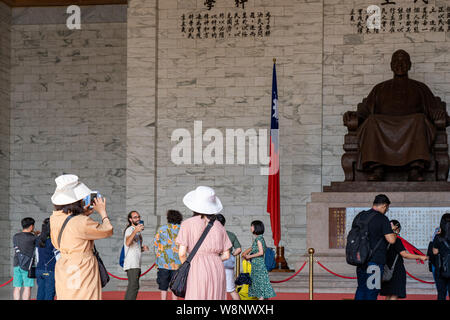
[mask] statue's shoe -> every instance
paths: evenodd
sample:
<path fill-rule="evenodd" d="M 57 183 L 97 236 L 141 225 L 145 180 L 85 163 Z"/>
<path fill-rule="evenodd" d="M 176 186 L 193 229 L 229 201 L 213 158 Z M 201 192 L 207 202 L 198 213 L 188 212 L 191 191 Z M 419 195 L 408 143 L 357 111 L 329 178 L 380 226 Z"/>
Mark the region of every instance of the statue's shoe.
<path fill-rule="evenodd" d="M 408 181 L 423 181 L 425 180 L 420 170 L 414 168 L 410 170 L 408 176 Z"/>
<path fill-rule="evenodd" d="M 374 169 L 373 173 L 371 173 L 368 177 L 368 181 L 383 181 L 383 174 L 384 172 L 382 168 L 378 167 L 375 169 Z"/>
<path fill-rule="evenodd" d="M 383 175 L 379 173 L 375 172 L 371 174 L 368 177 L 368 181 L 382 181 L 383 179 Z"/>

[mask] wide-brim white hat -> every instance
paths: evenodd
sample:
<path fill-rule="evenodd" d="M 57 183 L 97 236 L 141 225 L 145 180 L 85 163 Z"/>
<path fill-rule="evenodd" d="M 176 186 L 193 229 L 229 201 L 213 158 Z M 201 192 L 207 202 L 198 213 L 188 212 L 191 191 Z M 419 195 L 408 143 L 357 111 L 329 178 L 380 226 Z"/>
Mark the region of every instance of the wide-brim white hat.
<path fill-rule="evenodd" d="M 84 198 L 92 192 L 87 186 L 82 183 L 78 181 L 78 176 L 71 174 L 65 174 L 60 176 L 55 179 L 57 186 L 55 191 L 51 198 L 52 203 L 55 205 L 65 205 L 69 204 L 74 203 Z"/>
<path fill-rule="evenodd" d="M 223 208 L 222 204 L 220 200 L 216 195 L 214 190 L 212 188 L 205 186 L 198 186 L 195 190 L 191 191 L 185 195 L 183 199 L 183 203 L 191 210 L 198 213 L 207 214 L 216 214 L 220 212 Z"/>

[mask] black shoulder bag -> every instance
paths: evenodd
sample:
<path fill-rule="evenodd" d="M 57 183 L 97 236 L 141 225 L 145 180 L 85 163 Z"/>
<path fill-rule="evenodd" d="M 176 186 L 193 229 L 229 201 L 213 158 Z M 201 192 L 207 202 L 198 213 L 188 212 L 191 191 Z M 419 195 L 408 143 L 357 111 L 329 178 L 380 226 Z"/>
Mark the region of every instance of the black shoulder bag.
<path fill-rule="evenodd" d="M 31 259 L 30 264 L 28 268 L 28 278 L 33 279 L 37 278 L 36 277 L 36 271 L 35 258 L 35 254 L 36 248 L 34 248 L 33 253 L 33 255 Z"/>
<path fill-rule="evenodd" d="M 201 236 L 186 260 L 179 268 L 174 275 L 170 282 L 169 286 L 172 292 L 178 297 L 184 298 L 186 293 L 186 288 L 188 275 L 190 268 L 190 263 L 204 240 L 209 231 L 213 225 L 215 220 L 215 216 L 211 218 Z"/>
<path fill-rule="evenodd" d="M 396 263 L 399 256 L 398 252 L 397 254 L 396 252 L 394 261 L 391 267 L 390 267 L 386 264 L 385 264 L 383 273 L 382 278 L 382 282 L 389 282 L 392 278 L 393 276 Z M 388 248 L 389 250 L 390 245 L 389 243 Z"/>
<path fill-rule="evenodd" d="M 99 253 L 96 249 L 95 244 L 94 245 L 94 256 L 96 257 L 98 264 L 101 283 L 102 288 L 105 287 L 108 282 L 109 282 L 110 278 L 106 268 L 101 258 L 100 257 Z"/>
<path fill-rule="evenodd" d="M 104 265 L 102 260 L 99 255 L 98 251 L 96 250 L 95 243 L 94 245 L 93 254 L 97 260 L 98 264 L 101 283 L 102 288 L 105 287 L 108 282 L 109 282 L 110 278 L 105 266 Z M 58 246 L 60 249 L 60 244 L 63 231 L 65 229 L 66 225 L 68 222 L 73 216 L 74 215 L 69 215 L 64 222 L 60 231 L 58 238 Z"/>

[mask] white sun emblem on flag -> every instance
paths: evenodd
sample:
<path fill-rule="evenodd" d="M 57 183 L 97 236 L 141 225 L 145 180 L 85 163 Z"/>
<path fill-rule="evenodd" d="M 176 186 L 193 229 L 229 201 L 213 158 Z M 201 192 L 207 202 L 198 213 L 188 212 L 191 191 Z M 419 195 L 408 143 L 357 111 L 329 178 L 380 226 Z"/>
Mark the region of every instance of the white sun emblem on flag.
<path fill-rule="evenodd" d="M 278 100 L 276 99 L 273 100 L 274 108 L 273 106 L 274 112 L 273 117 L 277 119 L 278 119 Z"/>

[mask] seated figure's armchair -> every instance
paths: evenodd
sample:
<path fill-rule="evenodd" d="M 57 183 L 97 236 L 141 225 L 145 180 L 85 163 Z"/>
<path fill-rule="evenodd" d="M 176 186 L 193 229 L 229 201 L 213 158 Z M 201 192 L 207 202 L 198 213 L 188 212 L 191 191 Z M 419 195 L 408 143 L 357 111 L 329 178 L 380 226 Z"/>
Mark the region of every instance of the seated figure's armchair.
<path fill-rule="evenodd" d="M 343 144 L 344 153 L 341 159 L 341 163 L 345 177 L 345 181 L 368 181 L 368 173 L 357 169 L 357 163 L 359 156 L 359 151 L 358 128 L 363 123 L 363 119 L 358 118 L 358 112 L 354 111 L 347 111 L 343 116 L 344 125 L 348 128 L 348 132 L 344 137 L 344 146 Z M 445 116 L 446 120 L 436 120 L 434 123 L 436 130 L 436 137 L 432 146 L 431 155 L 431 161 L 424 173 L 425 181 L 447 181 L 449 169 L 449 160 L 446 127 L 450 125 L 450 116 Z M 391 167 L 384 180 L 389 181 L 406 181 L 407 172 L 400 167 Z M 446 103 L 438 97 L 435 97 L 437 104 L 442 111 L 446 113 Z M 362 102 L 358 104 L 358 111 L 366 103 L 366 97 Z"/>

